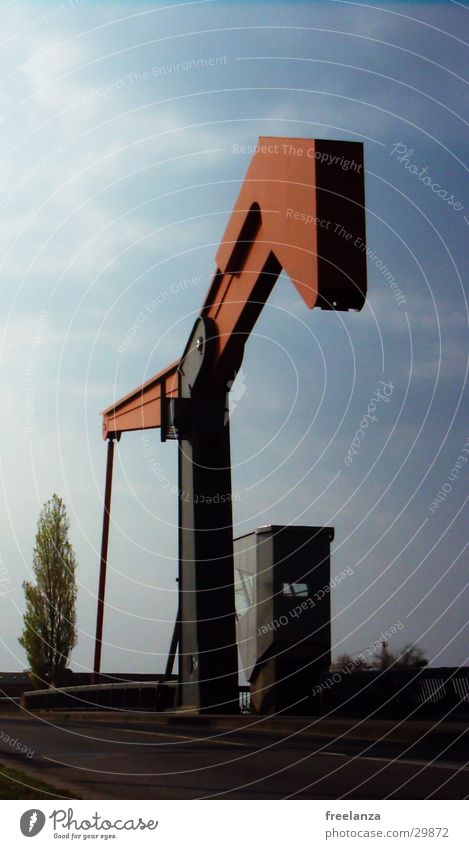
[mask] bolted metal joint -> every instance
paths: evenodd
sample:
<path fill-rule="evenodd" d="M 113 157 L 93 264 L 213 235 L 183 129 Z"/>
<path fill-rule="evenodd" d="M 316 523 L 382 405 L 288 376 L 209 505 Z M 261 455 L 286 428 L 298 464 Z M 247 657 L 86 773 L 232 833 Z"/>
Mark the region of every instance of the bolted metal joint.
<path fill-rule="evenodd" d="M 185 398 L 164 398 L 162 404 L 161 441 L 172 440 L 177 440 L 185 438 L 190 434 L 191 426 L 191 412 L 192 404 L 191 399 Z"/>

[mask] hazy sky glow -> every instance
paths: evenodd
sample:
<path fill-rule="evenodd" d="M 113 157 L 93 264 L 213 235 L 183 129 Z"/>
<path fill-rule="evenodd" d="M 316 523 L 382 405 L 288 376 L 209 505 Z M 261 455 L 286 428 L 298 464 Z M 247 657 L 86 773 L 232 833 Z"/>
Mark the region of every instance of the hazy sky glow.
<path fill-rule="evenodd" d="M 249 342 L 231 421 L 235 533 L 246 533 L 262 524 L 334 525 L 332 576 L 349 565 L 354 573 L 333 590 L 333 655 L 365 649 L 396 623 L 404 624 L 389 648 L 417 641 L 434 666 L 468 663 L 466 539 L 469 436 L 467 425 L 467 303 L 463 283 L 469 228 L 463 80 L 468 8 L 460 3 L 262 2 L 233 3 L 222 0 L 169 4 L 98 2 L 27 3 L 17 0 L 2 9 L 0 209 L 2 436 L 0 455 L 2 489 L 0 670 L 23 668 L 27 659 L 17 642 L 25 600 L 20 583 L 30 575 L 36 523 L 42 505 L 55 491 L 65 499 L 72 522 L 71 536 L 79 565 L 79 643 L 73 654 L 73 669 L 89 669 L 92 664 L 105 460 L 99 411 L 180 356 L 213 274 L 215 253 L 251 158 L 236 146 L 254 145 L 260 135 L 359 140 L 365 142 L 369 296 L 362 313 L 308 312 L 286 275 L 280 278 Z M 177 541 L 176 448 L 154 432 L 123 436 L 116 453 L 103 669 L 118 671 L 162 671 L 176 608 Z M 356 435 L 374 397 L 376 421 Z"/>

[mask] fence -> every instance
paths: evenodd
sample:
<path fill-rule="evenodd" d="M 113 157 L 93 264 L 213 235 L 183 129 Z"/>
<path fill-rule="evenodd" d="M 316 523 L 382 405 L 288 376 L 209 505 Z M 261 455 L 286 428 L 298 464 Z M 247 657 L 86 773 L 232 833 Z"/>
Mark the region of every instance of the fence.
<path fill-rule="evenodd" d="M 177 686 L 176 682 L 134 682 L 130 683 L 122 683 L 56 688 L 24 692 L 21 698 L 21 705 L 24 709 L 33 710 L 65 710 L 69 711 L 78 710 L 84 711 L 91 710 L 125 710 L 148 711 L 163 711 L 173 708 L 175 704 Z"/>
<path fill-rule="evenodd" d="M 177 681 L 139 681 L 137 682 L 125 682 L 57 688 L 23 692 L 20 705 L 27 710 L 81 710 L 109 710 L 156 711 L 172 710 L 176 707 Z M 241 714 L 250 713 L 250 687 L 239 687 L 239 706 Z"/>
<path fill-rule="evenodd" d="M 320 699 L 322 714 L 329 713 L 364 717 L 368 715 L 433 718 L 443 717 L 455 719 L 469 718 L 469 667 L 454 668 L 424 668 L 420 670 L 410 670 L 396 669 L 328 673 L 322 676 Z"/>
<path fill-rule="evenodd" d="M 420 670 L 374 670 L 347 672 L 330 672 L 322 676 L 320 687 L 320 713 L 365 717 L 370 715 L 387 717 L 436 718 L 469 719 L 469 667 L 455 668 L 427 668 Z M 176 707 L 177 681 L 131 681 L 87 686 L 79 686 L 24 692 L 21 701 L 22 707 L 29 710 L 106 710 L 159 711 L 172 710 Z M 239 707 L 241 715 L 251 713 L 250 687 L 244 686 L 239 688 Z"/>

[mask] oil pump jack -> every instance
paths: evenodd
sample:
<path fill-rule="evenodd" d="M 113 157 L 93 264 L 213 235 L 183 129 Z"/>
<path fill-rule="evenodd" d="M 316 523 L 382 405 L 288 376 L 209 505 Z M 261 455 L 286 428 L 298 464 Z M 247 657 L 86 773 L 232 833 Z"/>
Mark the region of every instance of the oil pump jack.
<path fill-rule="evenodd" d="M 180 359 L 103 411 L 103 438 L 108 442 L 108 450 L 94 670 L 94 680 L 99 681 L 114 444 L 124 432 L 160 427 L 162 440 L 178 439 L 179 509 L 179 607 L 169 666 L 179 643 L 179 707 L 205 712 L 238 712 L 238 668 L 235 615 L 229 419 L 225 415 L 227 395 L 242 361 L 246 342 L 282 268 L 286 271 L 308 307 L 329 310 L 361 310 L 366 296 L 365 217 L 363 151 L 362 143 L 261 136 L 216 257 L 217 267 L 204 303 Z"/>

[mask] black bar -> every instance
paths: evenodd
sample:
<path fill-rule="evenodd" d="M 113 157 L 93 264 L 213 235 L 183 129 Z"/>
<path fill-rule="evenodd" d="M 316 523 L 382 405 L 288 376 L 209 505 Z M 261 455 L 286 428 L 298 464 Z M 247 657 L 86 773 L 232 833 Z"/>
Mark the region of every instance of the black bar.
<path fill-rule="evenodd" d="M 239 713 L 237 649 L 234 590 L 231 471 L 229 422 L 225 423 L 226 395 L 216 398 L 192 397 L 193 411 L 190 437 L 179 441 L 180 589 L 179 707 L 205 712 Z"/>
<path fill-rule="evenodd" d="M 173 673 L 174 663 L 180 636 L 180 622 L 179 607 L 178 610 L 172 635 L 170 647 L 164 676 L 165 680 L 169 680 Z"/>
<path fill-rule="evenodd" d="M 93 675 L 93 684 L 99 683 L 101 659 L 105 588 L 107 563 L 110 516 L 112 485 L 113 462 L 114 450 L 114 435 L 106 441 L 108 445 L 107 456 L 105 492 L 102 535 L 98 597 L 97 616 L 95 648 Z"/>

